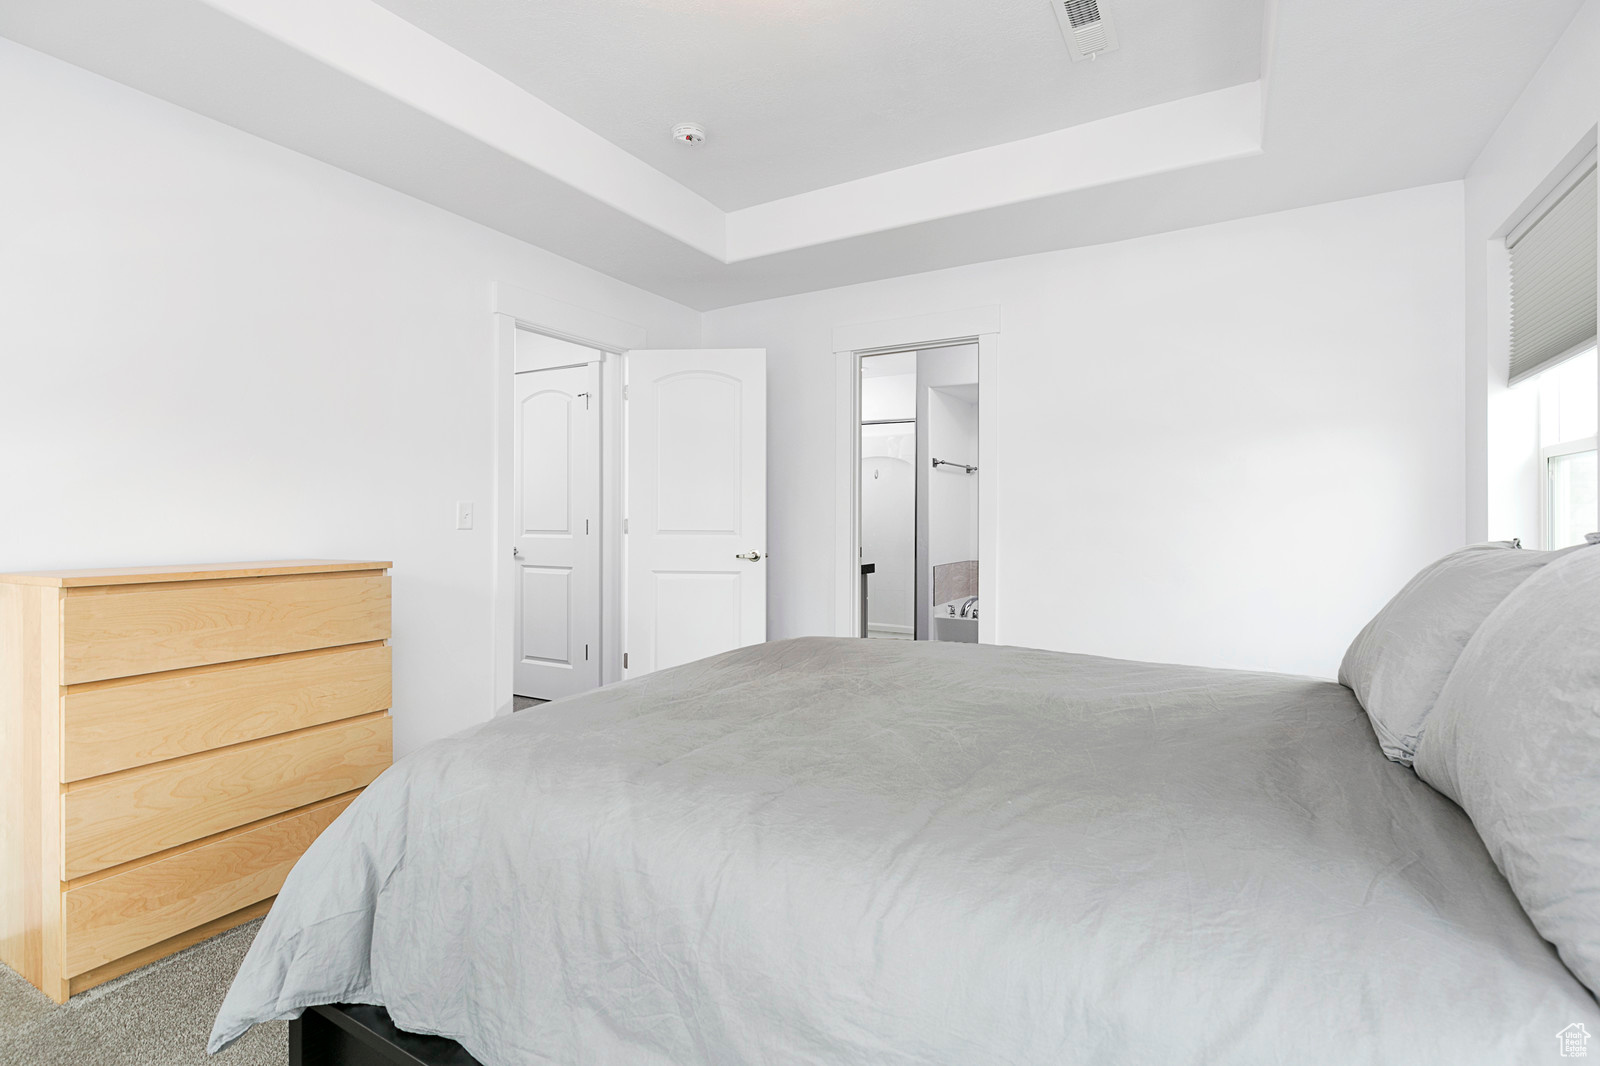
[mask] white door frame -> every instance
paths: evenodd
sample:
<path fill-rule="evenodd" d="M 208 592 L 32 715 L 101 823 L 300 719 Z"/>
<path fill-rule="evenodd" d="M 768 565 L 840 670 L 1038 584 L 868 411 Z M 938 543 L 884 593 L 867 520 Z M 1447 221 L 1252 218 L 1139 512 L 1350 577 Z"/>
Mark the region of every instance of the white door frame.
<path fill-rule="evenodd" d="M 1001 313 L 996 305 L 883 322 L 835 327 L 834 333 L 836 373 L 836 513 L 843 518 L 836 533 L 835 634 L 842 637 L 857 636 L 860 613 L 859 533 L 860 423 L 860 361 L 863 356 L 976 343 L 979 350 L 979 509 L 978 524 L 980 588 L 979 641 L 999 644 L 1002 630 L 999 595 L 1001 564 L 997 391 Z"/>
<path fill-rule="evenodd" d="M 602 351 L 600 370 L 601 452 L 601 683 L 607 684 L 621 679 L 622 617 L 622 395 L 622 362 L 627 350 L 647 347 L 645 328 L 502 283 L 493 286 L 494 346 L 494 418 L 492 575 L 493 647 L 491 657 L 495 714 L 511 714 L 514 656 L 516 563 L 511 553 L 514 544 L 515 340 L 519 327 Z"/>

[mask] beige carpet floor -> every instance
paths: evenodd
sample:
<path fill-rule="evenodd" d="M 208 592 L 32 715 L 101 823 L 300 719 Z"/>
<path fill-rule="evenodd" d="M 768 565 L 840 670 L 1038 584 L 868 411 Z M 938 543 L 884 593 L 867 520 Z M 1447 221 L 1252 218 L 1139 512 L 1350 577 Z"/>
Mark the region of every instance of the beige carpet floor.
<path fill-rule="evenodd" d="M 257 1026 L 221 1055 L 207 1058 L 204 1047 L 219 1005 L 259 926 L 259 919 L 75 997 L 58 1007 L 12 971 L 0 965 L 0 1066 L 284 1066 L 287 1062 L 287 1023 L 278 1022 Z"/>

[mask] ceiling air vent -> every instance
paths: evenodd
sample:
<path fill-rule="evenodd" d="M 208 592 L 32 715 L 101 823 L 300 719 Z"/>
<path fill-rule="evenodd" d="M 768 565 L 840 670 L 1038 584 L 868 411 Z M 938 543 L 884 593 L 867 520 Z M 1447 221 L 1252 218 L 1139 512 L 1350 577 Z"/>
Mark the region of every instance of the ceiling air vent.
<path fill-rule="evenodd" d="M 1115 51 L 1118 46 L 1114 23 L 1102 10 L 1098 0 L 1051 0 L 1064 37 L 1074 60 L 1092 59 L 1105 52 Z"/>

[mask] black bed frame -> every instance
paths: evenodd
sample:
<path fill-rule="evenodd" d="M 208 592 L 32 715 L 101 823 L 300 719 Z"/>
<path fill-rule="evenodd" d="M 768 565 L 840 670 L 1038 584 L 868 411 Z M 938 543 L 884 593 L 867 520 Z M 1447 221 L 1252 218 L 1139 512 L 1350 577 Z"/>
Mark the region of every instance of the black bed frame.
<path fill-rule="evenodd" d="M 307 1008 L 301 1017 L 291 1022 L 289 1029 L 289 1066 L 483 1066 L 455 1041 L 440 1037 L 407 1033 L 395 1027 L 383 1007 L 338 1004 Z"/>

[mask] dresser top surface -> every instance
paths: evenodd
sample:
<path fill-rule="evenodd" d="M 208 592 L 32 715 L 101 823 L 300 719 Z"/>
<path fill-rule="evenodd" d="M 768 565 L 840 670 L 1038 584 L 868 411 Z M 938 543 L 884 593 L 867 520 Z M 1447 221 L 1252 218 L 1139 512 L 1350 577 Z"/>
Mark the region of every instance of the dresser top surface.
<path fill-rule="evenodd" d="M 46 571 L 0 574 L 0 583 L 63 588 L 258 577 L 382 570 L 390 569 L 393 563 L 386 561 L 363 561 L 300 559 L 291 560 Z"/>

